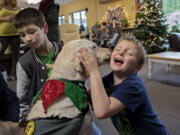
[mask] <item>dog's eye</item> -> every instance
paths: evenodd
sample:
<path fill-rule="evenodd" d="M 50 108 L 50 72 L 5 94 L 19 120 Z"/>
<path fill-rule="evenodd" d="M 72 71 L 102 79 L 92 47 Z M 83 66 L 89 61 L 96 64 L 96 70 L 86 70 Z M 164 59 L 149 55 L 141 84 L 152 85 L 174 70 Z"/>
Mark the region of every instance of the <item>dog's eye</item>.
<path fill-rule="evenodd" d="M 92 46 L 92 49 L 96 49 L 96 46 Z"/>

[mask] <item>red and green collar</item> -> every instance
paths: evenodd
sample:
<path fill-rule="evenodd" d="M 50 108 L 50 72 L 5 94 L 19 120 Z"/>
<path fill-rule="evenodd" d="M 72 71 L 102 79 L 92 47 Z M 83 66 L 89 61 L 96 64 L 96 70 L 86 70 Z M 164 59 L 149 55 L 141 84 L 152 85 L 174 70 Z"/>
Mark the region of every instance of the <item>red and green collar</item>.
<path fill-rule="evenodd" d="M 48 106 L 54 102 L 57 98 L 63 94 L 64 94 L 71 99 L 75 106 L 80 110 L 86 107 L 87 99 L 87 94 L 86 90 L 84 86 L 84 83 L 79 81 L 71 81 L 63 79 L 59 79 L 55 80 L 48 80 L 45 84 L 43 88 L 37 93 L 33 100 L 33 102 L 36 102 L 39 98 L 39 97 L 41 98 L 45 114 L 47 111 Z"/>

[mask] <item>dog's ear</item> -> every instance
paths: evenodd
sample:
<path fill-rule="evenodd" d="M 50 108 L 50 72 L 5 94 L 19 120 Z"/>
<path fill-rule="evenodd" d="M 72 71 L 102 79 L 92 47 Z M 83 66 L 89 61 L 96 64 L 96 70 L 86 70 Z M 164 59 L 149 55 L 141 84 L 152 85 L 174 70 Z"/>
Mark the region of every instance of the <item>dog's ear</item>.
<path fill-rule="evenodd" d="M 73 56 L 75 56 L 73 60 L 73 69 L 76 71 L 83 73 L 84 72 L 84 68 L 78 57 L 79 53 L 77 53 Z"/>

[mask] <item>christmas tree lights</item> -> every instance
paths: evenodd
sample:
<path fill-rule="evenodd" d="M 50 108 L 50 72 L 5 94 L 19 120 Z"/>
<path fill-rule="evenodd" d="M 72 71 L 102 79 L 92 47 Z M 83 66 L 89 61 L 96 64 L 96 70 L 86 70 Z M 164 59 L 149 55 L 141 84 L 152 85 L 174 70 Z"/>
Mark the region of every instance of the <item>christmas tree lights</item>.
<path fill-rule="evenodd" d="M 115 26 L 113 27 L 126 27 L 133 26 L 133 22 L 130 18 L 127 12 L 127 9 L 123 6 L 119 4 L 114 7 L 108 7 L 106 12 L 104 16 L 102 18 L 101 22 L 107 22 L 113 25 Z"/>
<path fill-rule="evenodd" d="M 166 20 L 163 16 L 162 7 L 161 9 L 159 0 L 144 0 L 144 2 L 140 4 L 139 10 L 137 11 L 136 18 L 135 27 L 133 31 L 133 36 L 142 42 L 148 54 L 160 52 L 165 50 L 164 44 L 166 44 L 167 40 L 167 35 L 168 37 L 167 30 Z"/>

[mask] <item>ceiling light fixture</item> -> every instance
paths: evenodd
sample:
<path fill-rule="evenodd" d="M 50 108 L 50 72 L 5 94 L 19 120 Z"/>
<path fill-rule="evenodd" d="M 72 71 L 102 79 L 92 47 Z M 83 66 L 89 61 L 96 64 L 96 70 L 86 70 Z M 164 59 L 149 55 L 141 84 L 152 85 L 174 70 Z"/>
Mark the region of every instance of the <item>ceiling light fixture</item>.
<path fill-rule="evenodd" d="M 28 4 L 36 4 L 40 2 L 42 0 L 26 0 Z"/>

